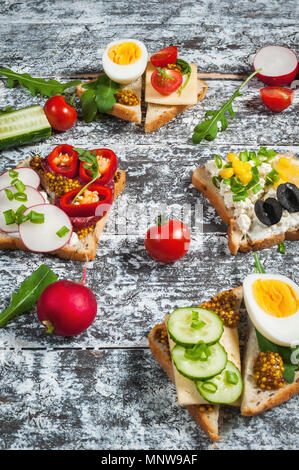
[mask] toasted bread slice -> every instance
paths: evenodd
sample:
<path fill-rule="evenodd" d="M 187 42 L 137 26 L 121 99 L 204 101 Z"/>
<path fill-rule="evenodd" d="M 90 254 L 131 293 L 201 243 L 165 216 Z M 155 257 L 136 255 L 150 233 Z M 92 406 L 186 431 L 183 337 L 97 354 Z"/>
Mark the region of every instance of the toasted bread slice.
<path fill-rule="evenodd" d="M 123 87 L 123 89 L 130 89 L 138 96 L 140 101 L 138 105 L 134 106 L 128 106 L 118 103 L 114 103 L 112 110 L 106 113 L 124 120 L 137 123 L 137 124 L 141 124 L 141 100 L 142 80 L 142 76 L 135 81 L 130 84 Z M 80 99 L 85 90 L 81 84 L 77 85 L 76 90 L 77 90 L 77 94 Z M 96 81 L 96 79 L 89 81 L 91 82 Z"/>
<path fill-rule="evenodd" d="M 175 383 L 175 370 L 173 366 L 170 353 L 170 349 L 167 330 L 164 322 L 155 326 L 151 331 L 148 337 L 151 352 L 157 361 L 167 374 L 171 381 Z M 191 404 L 185 405 L 185 407 L 194 419 L 201 427 L 204 432 L 210 437 L 212 441 L 217 441 L 221 440 L 218 430 L 219 405 Z M 236 343 L 238 346 L 238 336 L 236 328 L 225 328 L 226 331 L 225 346 L 229 355 L 240 369 L 240 360 L 239 351 L 236 352 Z M 234 309 L 238 313 L 243 297 L 243 291 L 242 286 L 223 293 L 229 295 L 233 294 L 235 300 Z"/>
<path fill-rule="evenodd" d="M 61 258 L 82 261 L 93 260 L 96 255 L 96 250 L 101 234 L 104 229 L 109 213 L 107 213 L 103 218 L 98 221 L 93 231 L 89 233 L 86 237 L 79 239 L 77 243 L 71 245 L 69 244 L 58 250 L 46 254 L 56 255 Z M 14 250 L 29 251 L 22 242 L 20 238 L 14 237 L 0 231 L 0 250 Z M 125 187 L 126 176 L 124 170 L 117 170 L 115 177 L 115 184 L 114 201 Z M 20 162 L 19 166 L 29 166 L 30 159 Z M 48 189 L 44 187 L 45 190 Z"/>
<path fill-rule="evenodd" d="M 155 325 L 149 334 L 148 338 L 151 352 L 156 360 L 165 371 L 172 382 L 174 382 L 174 373 L 169 348 L 167 337 L 167 331 L 164 323 Z M 212 441 L 219 441 L 220 439 L 218 432 L 218 426 L 219 406 L 215 405 L 212 407 L 208 407 L 204 405 L 187 405 L 186 408 L 193 418 L 200 426 L 205 433 L 210 437 Z"/>
<path fill-rule="evenodd" d="M 223 197 L 214 185 L 210 174 L 205 167 L 201 167 L 194 170 L 192 177 L 192 184 L 206 196 L 211 204 L 213 205 L 221 218 L 225 223 L 229 225 L 228 230 L 228 243 L 230 251 L 234 256 L 239 251 L 243 252 L 256 251 L 276 245 L 285 240 L 299 240 L 299 230 L 292 230 L 284 233 L 272 235 L 272 236 L 261 240 L 251 241 L 249 237 L 242 234 L 237 225 L 233 214 L 225 205 Z"/>
<path fill-rule="evenodd" d="M 155 104 L 147 103 L 147 109 L 145 121 L 145 132 L 148 133 L 156 130 L 168 123 L 178 115 L 193 105 L 175 105 L 171 106 Z M 206 94 L 208 86 L 207 83 L 199 79 L 197 81 L 198 85 L 198 89 L 197 102 L 203 100 Z"/>
<path fill-rule="evenodd" d="M 286 384 L 283 388 L 276 390 L 264 391 L 257 387 L 253 375 L 253 367 L 255 359 L 259 353 L 259 350 L 255 330 L 252 324 L 250 322 L 248 338 L 246 345 L 243 366 L 243 374 L 244 388 L 241 403 L 241 414 L 247 416 L 255 415 L 282 403 L 286 401 L 299 392 L 299 371 L 296 371 L 295 376 L 295 381 L 291 384 Z"/>

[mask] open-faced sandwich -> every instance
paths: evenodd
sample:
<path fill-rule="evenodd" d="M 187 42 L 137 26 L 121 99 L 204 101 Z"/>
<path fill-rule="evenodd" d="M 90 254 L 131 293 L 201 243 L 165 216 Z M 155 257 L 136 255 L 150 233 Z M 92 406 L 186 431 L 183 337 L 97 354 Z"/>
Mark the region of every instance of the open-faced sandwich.
<path fill-rule="evenodd" d="M 145 45 L 140 41 L 133 39 L 123 39 L 111 42 L 105 49 L 103 56 L 103 62 L 104 74 L 99 75 L 97 79 L 77 86 L 77 93 L 81 100 L 84 117 L 88 122 L 94 118 L 98 112 L 106 113 L 122 119 L 140 124 L 142 123 L 142 109 L 143 75 L 145 71 L 145 102 L 147 106 L 145 121 L 145 131 L 150 132 L 159 128 L 167 123 L 189 107 L 194 105 L 204 98 L 207 88 L 207 84 L 197 78 L 197 66 L 189 63 L 182 59 L 178 58 L 178 50 L 176 46 L 170 46 L 151 56 L 148 63 L 148 55 Z"/>
<path fill-rule="evenodd" d="M 253 152 L 243 151 L 239 155 L 229 152 L 225 160 L 217 155 L 203 167 L 196 169 L 193 173 L 192 184 L 205 195 L 216 209 L 223 221 L 229 225 L 228 232 L 228 242 L 231 253 L 235 254 L 239 251 L 245 252 L 267 248 L 287 240 L 299 240 L 299 161 L 292 153 L 280 154 L 262 147 L 257 154 Z"/>
<path fill-rule="evenodd" d="M 97 244 L 105 225 L 109 210 L 114 200 L 125 187 L 125 172 L 117 168 L 117 158 L 114 152 L 108 149 L 97 149 L 89 151 L 64 144 L 55 147 L 45 159 L 37 156 L 20 162 L 16 168 L 5 171 L 0 177 L 0 249 L 21 250 L 51 253 L 63 258 L 83 261 L 95 259 Z"/>
<path fill-rule="evenodd" d="M 299 392 L 299 347 L 299 327 L 299 287 L 291 280 L 283 276 L 271 274 L 253 274 L 245 278 L 243 286 L 219 294 L 199 307 L 179 308 L 152 329 L 148 337 L 151 351 L 157 361 L 176 385 L 178 404 L 185 406 L 191 415 L 209 437 L 214 441 L 220 440 L 218 429 L 219 409 L 221 405 L 240 407 L 241 414 L 245 416 L 255 415 L 283 402 Z M 239 310 L 243 297 L 243 291 L 247 311 L 251 320 L 247 316 L 248 335 L 242 368 L 243 380 L 241 376 L 241 365 L 238 335 Z"/>

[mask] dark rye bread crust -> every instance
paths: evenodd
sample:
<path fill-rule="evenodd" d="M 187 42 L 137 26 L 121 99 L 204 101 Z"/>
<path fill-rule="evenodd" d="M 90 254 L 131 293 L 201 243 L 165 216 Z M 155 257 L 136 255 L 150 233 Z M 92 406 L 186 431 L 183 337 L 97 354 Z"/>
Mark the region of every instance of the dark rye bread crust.
<path fill-rule="evenodd" d="M 76 245 L 70 246 L 67 245 L 58 250 L 47 253 L 51 255 L 55 255 L 61 258 L 84 262 L 95 259 L 97 247 L 101 234 L 104 229 L 109 213 L 107 213 L 102 219 L 97 222 L 94 230 L 81 240 Z M 21 239 L 10 236 L 4 232 L 0 232 L 0 250 L 12 250 L 29 251 L 23 243 Z M 124 170 L 117 170 L 115 177 L 115 184 L 114 201 L 125 187 L 126 177 Z M 29 160 L 21 161 L 18 166 L 28 166 Z M 42 184 L 43 189 L 46 190 L 45 184 Z M 40 183 L 43 183 L 42 178 Z"/>
<path fill-rule="evenodd" d="M 149 343 L 151 352 L 156 360 L 167 374 L 170 380 L 174 383 L 173 365 L 168 351 L 164 344 L 160 342 L 161 332 L 165 327 L 164 323 L 154 325 L 148 336 Z M 214 442 L 220 441 L 221 439 L 218 434 L 218 425 L 219 405 L 213 405 L 213 411 L 200 411 L 200 405 L 187 405 L 186 408 L 194 420 L 199 424 L 201 428 L 210 438 Z"/>
<path fill-rule="evenodd" d="M 237 226 L 233 213 L 226 208 L 223 198 L 212 183 L 212 179 L 205 167 L 201 167 L 194 170 L 192 177 L 192 184 L 207 197 L 209 201 L 215 208 L 224 223 L 228 224 L 228 243 L 231 254 L 236 255 L 238 251 L 247 252 L 260 250 L 274 246 L 285 240 L 299 240 L 299 230 L 286 231 L 285 233 L 273 235 L 269 238 L 255 241 L 251 241 L 248 237 L 243 237 Z"/>

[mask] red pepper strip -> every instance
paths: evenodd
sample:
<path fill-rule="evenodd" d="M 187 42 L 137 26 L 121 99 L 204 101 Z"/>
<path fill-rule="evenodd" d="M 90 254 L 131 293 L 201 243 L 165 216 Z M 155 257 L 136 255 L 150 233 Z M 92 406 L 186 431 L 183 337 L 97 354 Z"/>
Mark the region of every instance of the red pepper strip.
<path fill-rule="evenodd" d="M 50 166 L 51 170 L 60 175 L 64 176 L 68 178 L 74 178 L 78 173 L 78 152 L 75 151 L 73 146 L 66 144 L 62 144 L 54 148 L 47 158 Z M 60 158 L 59 159 L 60 155 L 69 157 L 68 161 L 63 164 L 59 162 Z"/>
<path fill-rule="evenodd" d="M 99 197 L 99 201 L 92 203 L 72 204 L 72 201 L 82 188 L 82 186 L 66 193 L 61 197 L 60 202 L 60 206 L 63 211 L 67 214 L 72 217 L 84 217 L 97 216 L 101 217 L 107 213 L 112 204 L 113 198 L 113 194 L 111 188 L 101 185 L 97 183 L 93 183 L 85 190 L 90 191 L 96 191 Z M 79 199 L 75 202 L 80 202 Z"/>
<path fill-rule="evenodd" d="M 117 158 L 115 154 L 112 150 L 103 148 L 104 149 L 99 149 L 91 150 L 90 153 L 96 152 L 96 156 L 110 161 L 106 163 L 103 161 L 101 165 L 101 158 L 98 158 L 99 166 L 99 170 L 101 175 L 95 182 L 102 184 L 106 184 L 110 182 L 113 178 L 117 169 Z M 85 168 L 86 162 L 80 162 L 79 175 L 82 182 L 86 183 L 92 180 L 92 178 L 89 169 Z"/>

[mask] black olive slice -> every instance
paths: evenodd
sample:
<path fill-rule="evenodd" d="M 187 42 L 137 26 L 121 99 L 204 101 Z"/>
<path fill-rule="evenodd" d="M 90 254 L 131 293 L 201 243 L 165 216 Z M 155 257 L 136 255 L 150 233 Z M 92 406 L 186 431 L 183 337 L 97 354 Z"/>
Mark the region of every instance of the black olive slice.
<path fill-rule="evenodd" d="M 278 186 L 277 191 L 277 198 L 280 203 L 284 209 L 291 213 L 299 211 L 299 188 L 294 184 L 287 182 L 288 183 L 281 184 Z"/>
<path fill-rule="evenodd" d="M 282 216 L 282 207 L 278 201 L 274 198 L 268 198 L 264 201 L 258 199 L 255 204 L 255 213 L 258 219 L 265 225 L 270 226 L 275 224 L 279 222 Z"/>

